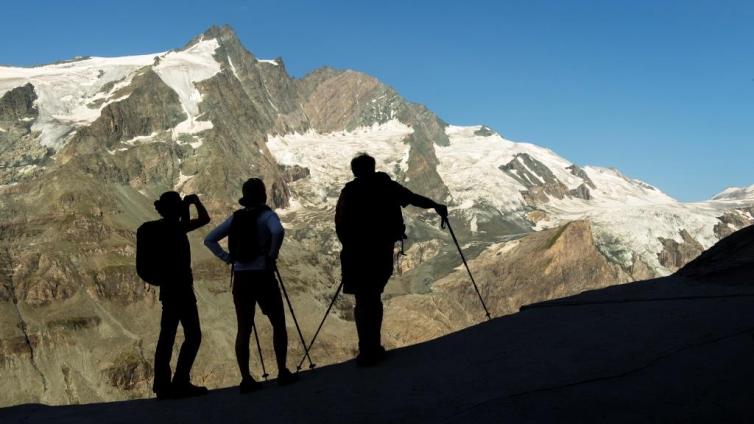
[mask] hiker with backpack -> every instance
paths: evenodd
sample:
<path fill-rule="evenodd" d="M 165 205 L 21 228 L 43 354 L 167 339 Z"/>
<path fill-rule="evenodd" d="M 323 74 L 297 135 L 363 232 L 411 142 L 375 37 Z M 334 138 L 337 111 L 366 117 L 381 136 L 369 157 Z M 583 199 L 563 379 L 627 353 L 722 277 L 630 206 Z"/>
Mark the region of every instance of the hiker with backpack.
<path fill-rule="evenodd" d="M 174 191 L 167 191 L 153 205 L 162 218 L 142 224 L 137 231 L 136 266 L 138 275 L 149 284 L 161 287 L 159 297 L 162 304 L 162 311 L 159 336 L 155 352 L 153 389 L 158 399 L 179 398 L 201 395 L 208 393 L 206 387 L 196 386 L 190 383 L 190 372 L 201 342 L 201 330 L 195 295 L 193 289 L 193 278 L 191 266 L 191 254 L 187 233 L 203 226 L 210 222 L 210 217 L 196 194 L 191 194 L 181 198 L 180 194 Z M 175 372 L 171 379 L 170 361 L 179 322 L 183 326 L 184 341 L 181 347 Z M 193 204 L 199 216 L 191 220 L 189 206 Z"/>
<path fill-rule="evenodd" d="M 244 207 L 236 211 L 221 224 L 207 235 L 203 243 L 219 258 L 232 266 L 234 283 L 232 291 L 238 325 L 235 346 L 237 360 L 242 379 L 240 386 L 241 393 L 248 393 L 257 389 L 261 385 L 250 375 L 249 362 L 249 343 L 254 324 L 255 307 L 258 302 L 263 314 L 267 316 L 273 328 L 273 343 L 278 369 L 278 383 L 282 385 L 291 383 L 297 380 L 297 376 L 289 371 L 286 366 L 288 342 L 283 302 L 277 282 L 274 276 L 275 265 L 284 235 L 284 230 L 277 214 L 266 205 L 266 189 L 262 179 L 251 178 L 242 185 L 242 196 L 238 202 Z M 219 241 L 228 237 L 228 253 L 220 246 Z"/>
<path fill-rule="evenodd" d="M 344 293 L 355 295 L 354 315 L 359 341 L 359 353 L 356 359 L 358 364 L 364 366 L 374 365 L 384 358 L 385 350 L 381 343 L 381 328 L 383 313 L 381 295 L 393 271 L 393 254 L 395 243 L 406 238 L 401 208 L 410 205 L 426 209 L 434 209 L 444 220 L 447 216 L 447 207 L 428 198 L 414 193 L 393 180 L 385 172 L 375 172 L 375 159 L 365 153 L 357 156 L 351 161 L 351 168 L 355 178 L 344 187 L 340 194 L 336 209 L 335 220 L 337 235 L 342 245 L 341 264 Z"/>

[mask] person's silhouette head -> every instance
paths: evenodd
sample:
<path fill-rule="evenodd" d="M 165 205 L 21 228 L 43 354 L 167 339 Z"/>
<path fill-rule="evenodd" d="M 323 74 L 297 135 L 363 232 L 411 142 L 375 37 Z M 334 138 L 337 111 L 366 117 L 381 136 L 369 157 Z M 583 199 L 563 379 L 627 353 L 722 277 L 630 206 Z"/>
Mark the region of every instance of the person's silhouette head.
<path fill-rule="evenodd" d="M 368 176 L 375 173 L 375 159 L 366 153 L 361 153 L 352 159 L 351 164 L 351 168 L 354 176 L 358 178 Z"/>
<path fill-rule="evenodd" d="M 250 178 L 242 185 L 242 192 L 243 196 L 238 200 L 240 204 L 245 207 L 251 207 L 260 206 L 266 204 L 267 197 L 265 184 L 260 178 Z"/>
<path fill-rule="evenodd" d="M 154 202 L 155 210 L 164 218 L 170 220 L 175 220 L 179 219 L 185 206 L 181 197 L 180 194 L 174 191 L 167 191 L 162 194 L 158 200 Z"/>

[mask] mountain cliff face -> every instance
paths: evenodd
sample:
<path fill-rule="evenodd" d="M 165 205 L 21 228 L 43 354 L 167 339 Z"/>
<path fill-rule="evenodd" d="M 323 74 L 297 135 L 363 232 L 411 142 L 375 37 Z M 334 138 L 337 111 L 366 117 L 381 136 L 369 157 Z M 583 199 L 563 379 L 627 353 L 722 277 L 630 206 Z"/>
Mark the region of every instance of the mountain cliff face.
<path fill-rule="evenodd" d="M 117 58 L 90 58 L 33 68 L 0 67 L 0 366 L 3 377 L 0 405 L 28 402 L 73 403 L 147 396 L 159 316 L 157 293 L 138 279 L 133 268 L 135 230 L 141 222 L 157 218 L 151 203 L 165 189 L 200 194 L 217 224 L 235 207 L 242 182 L 250 176 L 262 177 L 288 232 L 279 264 L 306 335 L 311 336 L 340 278 L 332 212 L 341 186 L 351 178 L 348 163 L 357 152 L 368 151 L 377 158 L 379 167 L 413 190 L 450 204 L 451 218 L 494 315 L 513 313 L 519 305 L 620 282 L 668 274 L 730 232 L 752 223 L 753 196 L 729 193 L 700 204 L 681 204 L 651 186 L 606 168 L 580 167 L 539 146 L 508 141 L 489 128 L 450 126 L 424 107 L 410 102 L 377 79 L 352 70 L 318 69 L 300 79 L 289 77 L 282 59 L 261 60 L 245 49 L 228 27 L 213 27 L 180 49 L 156 54 Z M 387 292 L 386 341 L 391 348 L 439 336 L 483 318 L 460 264 L 459 255 L 432 213 L 406 209 L 410 237 L 406 253 Z M 232 350 L 235 322 L 227 284 L 228 270 L 200 245 L 206 228 L 191 236 L 197 292 L 205 336 L 194 373 L 195 380 L 214 387 L 238 383 Z M 350 298 L 341 297 L 314 353 L 320 364 L 349 358 L 355 347 Z M 266 324 L 260 323 L 263 338 L 270 338 Z M 293 360 L 300 348 L 292 337 Z"/>

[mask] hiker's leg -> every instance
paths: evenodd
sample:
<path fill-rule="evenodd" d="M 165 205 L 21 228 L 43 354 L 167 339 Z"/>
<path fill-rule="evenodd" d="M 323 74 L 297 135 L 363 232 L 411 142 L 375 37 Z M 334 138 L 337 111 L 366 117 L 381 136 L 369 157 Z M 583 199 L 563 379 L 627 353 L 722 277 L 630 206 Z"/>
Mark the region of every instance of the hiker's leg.
<path fill-rule="evenodd" d="M 368 317 L 364 308 L 368 309 L 366 297 L 363 293 L 356 293 L 355 296 L 354 317 L 359 343 L 359 351 L 364 353 L 367 349 L 367 333 L 368 333 L 366 321 Z"/>
<path fill-rule="evenodd" d="M 250 339 L 253 327 L 255 308 L 255 302 L 246 295 L 248 281 L 239 275 L 242 273 L 236 273 L 236 282 L 233 288 L 233 293 L 237 322 L 237 331 L 235 343 L 235 350 L 238 366 L 243 380 L 250 380 L 251 378 L 249 361 L 250 357 L 249 349 Z"/>
<path fill-rule="evenodd" d="M 275 353 L 278 370 L 286 369 L 288 340 L 283 301 L 281 294 L 274 276 L 271 272 L 265 272 L 260 275 L 260 291 L 258 299 L 261 309 L 270 321 L 273 329 L 273 345 Z"/>
<path fill-rule="evenodd" d="M 180 320 L 184 334 L 184 341 L 181 347 L 176 367 L 176 371 L 173 380 L 174 382 L 183 383 L 190 383 L 190 372 L 198 352 L 201 342 L 202 337 L 197 305 L 195 301 L 191 300 L 181 304 Z"/>
<path fill-rule="evenodd" d="M 381 293 L 376 293 L 373 300 L 375 309 L 373 335 L 375 345 L 375 348 L 382 349 L 381 340 L 381 328 L 383 317 L 383 304 L 381 298 Z"/>
<path fill-rule="evenodd" d="M 377 291 L 369 292 L 367 300 L 368 309 L 367 332 L 368 348 L 373 351 L 377 351 L 381 345 L 381 337 L 380 333 L 383 311 L 383 306 L 381 300 L 381 293 Z"/>
<path fill-rule="evenodd" d="M 168 388 L 171 381 L 171 373 L 170 362 L 179 320 L 178 310 L 175 304 L 167 303 L 163 303 L 162 315 L 160 325 L 160 332 L 155 352 L 154 367 L 154 375 L 153 392 L 158 393 Z"/>
<path fill-rule="evenodd" d="M 380 344 L 380 328 L 382 317 L 382 305 L 379 292 L 372 290 L 359 292 L 355 295 L 356 305 L 354 311 L 356 325 L 359 338 L 359 350 L 362 352 L 369 352 L 375 350 Z"/>

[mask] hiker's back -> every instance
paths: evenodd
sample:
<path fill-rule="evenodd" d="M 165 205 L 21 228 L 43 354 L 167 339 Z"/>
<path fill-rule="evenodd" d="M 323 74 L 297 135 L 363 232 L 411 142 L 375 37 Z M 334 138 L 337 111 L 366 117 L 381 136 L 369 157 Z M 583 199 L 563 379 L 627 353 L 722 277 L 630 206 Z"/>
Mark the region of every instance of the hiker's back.
<path fill-rule="evenodd" d="M 339 235 L 344 243 L 359 244 L 385 244 L 394 242 L 402 238 L 405 229 L 402 216 L 401 207 L 403 201 L 401 197 L 401 186 L 384 173 L 378 172 L 371 176 L 358 178 L 346 184 L 341 194 L 336 217 L 336 223 Z"/>
<path fill-rule="evenodd" d="M 230 255 L 233 262 L 237 262 L 246 263 L 251 262 L 265 255 L 269 252 L 272 240 L 271 234 L 266 222 L 270 214 L 275 214 L 268 206 L 260 206 L 260 207 L 240 209 L 234 212 L 228 236 L 228 246 Z"/>
<path fill-rule="evenodd" d="M 137 231 L 137 271 L 146 281 L 161 287 L 160 294 L 161 299 L 183 288 L 191 288 L 193 281 L 191 268 L 190 245 L 184 229 L 180 223 L 174 223 L 163 220 L 157 220 L 144 223 Z"/>

